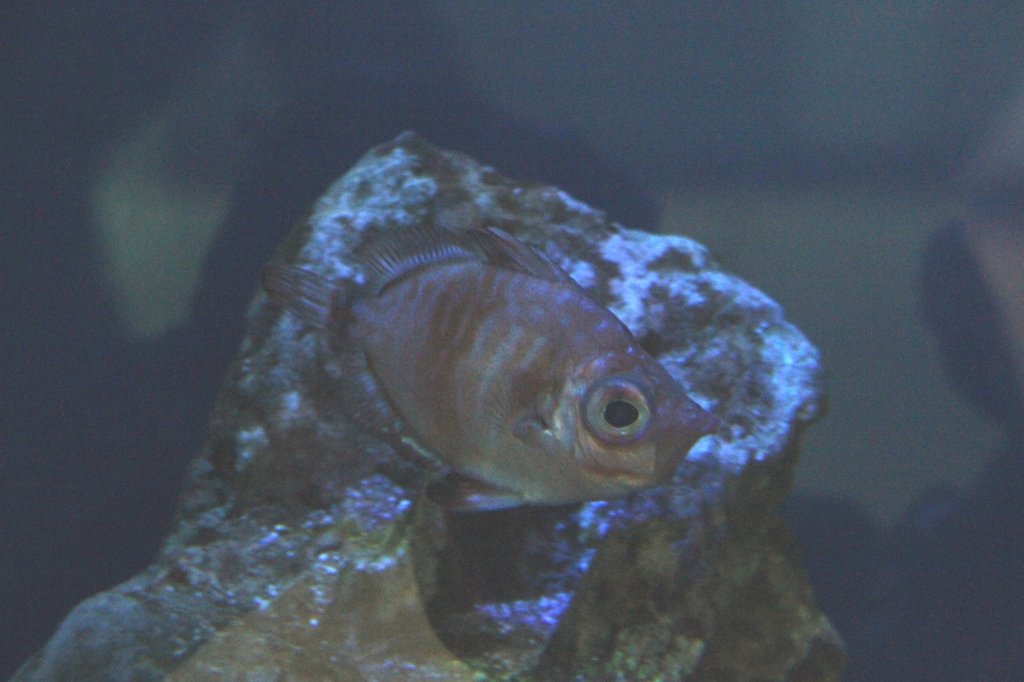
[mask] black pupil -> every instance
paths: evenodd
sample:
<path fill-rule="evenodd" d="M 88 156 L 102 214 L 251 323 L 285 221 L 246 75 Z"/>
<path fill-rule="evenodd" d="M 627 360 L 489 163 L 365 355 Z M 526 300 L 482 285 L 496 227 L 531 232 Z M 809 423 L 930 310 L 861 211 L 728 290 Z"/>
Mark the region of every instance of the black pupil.
<path fill-rule="evenodd" d="M 623 428 L 631 425 L 636 422 L 639 417 L 639 411 L 636 406 L 628 402 L 621 400 L 611 400 L 605 407 L 603 414 L 604 420 L 613 427 L 618 428 Z"/>

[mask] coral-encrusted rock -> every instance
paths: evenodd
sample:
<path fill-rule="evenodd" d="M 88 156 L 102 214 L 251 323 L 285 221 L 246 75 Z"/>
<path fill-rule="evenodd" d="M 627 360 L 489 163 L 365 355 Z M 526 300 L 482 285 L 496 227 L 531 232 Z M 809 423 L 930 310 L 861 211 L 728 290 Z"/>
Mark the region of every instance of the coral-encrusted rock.
<path fill-rule="evenodd" d="M 720 432 L 697 443 L 670 486 L 621 499 L 572 506 L 447 515 L 421 494 L 426 475 L 366 429 L 337 399 L 340 382 L 359 380 L 331 363 L 315 335 L 257 294 L 249 312 L 248 333 L 218 401 L 207 446 L 191 470 L 177 526 L 154 565 L 123 585 L 83 602 L 15 679 L 303 679 L 367 680 L 552 679 L 706 680 L 837 679 L 843 658 L 842 642 L 813 602 L 793 548 L 773 509 L 789 490 L 799 429 L 815 415 L 819 392 L 818 353 L 765 295 L 718 268 L 703 247 L 683 237 L 651 235 L 622 228 L 556 189 L 515 182 L 458 154 L 438 151 L 409 133 L 372 151 L 324 195 L 310 217 L 282 246 L 275 260 L 303 265 L 334 278 L 360 278 L 352 251 L 372 234 L 431 222 L 454 229 L 495 224 L 541 249 L 624 321 L 695 399 L 724 420 Z"/>

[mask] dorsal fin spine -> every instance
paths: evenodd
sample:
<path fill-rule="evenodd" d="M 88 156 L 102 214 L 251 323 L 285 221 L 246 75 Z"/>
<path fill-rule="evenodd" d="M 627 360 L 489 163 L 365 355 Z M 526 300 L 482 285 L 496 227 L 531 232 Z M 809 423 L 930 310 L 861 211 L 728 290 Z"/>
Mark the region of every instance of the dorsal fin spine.
<path fill-rule="evenodd" d="M 557 283 L 576 287 L 576 283 L 559 267 L 537 249 L 521 241 L 506 231 L 493 227 L 457 231 L 430 225 L 425 225 L 386 233 L 368 244 L 358 257 L 366 269 L 368 291 L 373 295 L 379 295 L 390 285 L 423 268 L 446 263 L 477 262 Z"/>
<path fill-rule="evenodd" d="M 472 262 L 484 262 L 483 256 L 460 232 L 432 226 L 422 226 L 386 234 L 368 244 L 359 257 L 366 268 L 368 290 L 377 296 L 388 286 L 422 268 L 443 263 Z"/>
<path fill-rule="evenodd" d="M 469 231 L 469 235 L 489 263 L 495 266 L 529 275 L 536 278 L 558 283 L 575 286 L 575 282 L 559 267 L 545 256 L 541 251 L 525 243 L 502 229 L 494 227 L 476 228 Z"/>

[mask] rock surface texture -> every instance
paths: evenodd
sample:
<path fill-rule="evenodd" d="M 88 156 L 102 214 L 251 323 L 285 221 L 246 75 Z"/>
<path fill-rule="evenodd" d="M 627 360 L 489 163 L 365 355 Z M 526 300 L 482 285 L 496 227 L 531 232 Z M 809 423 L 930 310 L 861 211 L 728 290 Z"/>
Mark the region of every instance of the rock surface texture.
<path fill-rule="evenodd" d="M 703 246 L 681 236 L 656 236 L 626 229 L 556 189 L 509 179 L 459 154 L 437 150 L 410 133 L 373 150 L 322 197 L 309 218 L 281 246 L 274 261 L 300 264 L 332 279 L 362 277 L 352 251 L 373 235 L 432 222 L 452 229 L 495 225 L 536 246 L 621 319 L 698 402 L 722 419 L 721 430 L 697 443 L 670 485 L 621 499 L 561 507 L 526 507 L 494 512 L 446 513 L 422 494 L 427 475 L 377 437 L 338 398 L 338 386 L 355 379 L 323 353 L 322 339 L 257 293 L 249 311 L 247 334 L 217 403 L 205 449 L 191 467 L 176 525 L 154 564 L 132 579 L 85 601 L 73 610 L 48 644 L 17 673 L 21 680 L 837 680 L 844 656 L 842 642 L 813 599 L 799 565 L 798 554 L 774 509 L 790 488 L 799 431 L 818 411 L 820 371 L 817 351 L 765 295 L 717 267 Z"/>

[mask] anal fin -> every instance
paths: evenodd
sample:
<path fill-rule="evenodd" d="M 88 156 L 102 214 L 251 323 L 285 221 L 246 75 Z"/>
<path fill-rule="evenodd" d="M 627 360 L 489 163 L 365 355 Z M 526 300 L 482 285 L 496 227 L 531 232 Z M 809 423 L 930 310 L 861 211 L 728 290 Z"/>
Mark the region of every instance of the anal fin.
<path fill-rule="evenodd" d="M 378 383 L 364 353 L 358 348 L 350 345 L 333 349 L 341 370 L 341 381 L 340 390 L 344 408 L 349 419 L 362 429 L 390 438 L 396 438 L 404 429 L 404 424 Z"/>
<path fill-rule="evenodd" d="M 450 468 L 434 453 L 420 444 L 410 431 L 384 390 L 376 380 L 376 376 L 364 353 L 356 348 L 336 349 L 336 356 L 340 359 L 343 381 L 339 388 L 346 415 L 356 426 L 372 433 L 391 444 L 403 459 L 429 475 L 436 476 L 449 472 Z"/>

